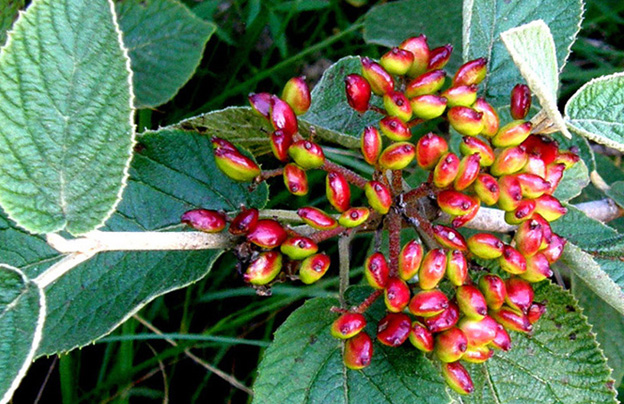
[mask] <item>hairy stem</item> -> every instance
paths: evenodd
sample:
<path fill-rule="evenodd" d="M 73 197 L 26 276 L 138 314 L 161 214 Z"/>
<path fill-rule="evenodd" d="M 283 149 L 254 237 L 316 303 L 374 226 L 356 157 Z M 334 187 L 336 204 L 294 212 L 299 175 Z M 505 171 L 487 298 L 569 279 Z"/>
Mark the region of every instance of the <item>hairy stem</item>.
<path fill-rule="evenodd" d="M 346 308 L 346 301 L 344 296 L 349 284 L 350 260 L 350 244 L 353 238 L 354 232 L 350 231 L 340 237 L 338 242 L 339 258 L 339 300 L 342 308 Z"/>
<path fill-rule="evenodd" d="M 376 300 L 378 298 L 383 294 L 383 289 L 378 289 L 373 292 L 359 305 L 351 310 L 350 309 L 351 312 L 360 313 L 364 313 Z"/>
<path fill-rule="evenodd" d="M 335 171 L 343 174 L 347 181 L 352 184 L 359 188 L 363 189 L 368 181 L 367 180 L 351 170 L 342 166 L 332 162 L 326 159 L 324 163 L 320 168 L 327 172 Z"/>

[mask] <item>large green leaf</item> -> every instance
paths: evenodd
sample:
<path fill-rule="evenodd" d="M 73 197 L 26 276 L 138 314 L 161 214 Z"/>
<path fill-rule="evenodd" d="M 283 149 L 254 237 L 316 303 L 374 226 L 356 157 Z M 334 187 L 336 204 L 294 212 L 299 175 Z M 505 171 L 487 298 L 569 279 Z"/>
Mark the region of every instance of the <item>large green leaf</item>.
<path fill-rule="evenodd" d="M 206 43 L 216 29 L 215 25 L 202 20 L 190 11 L 187 7 L 175 0 L 126 0 L 115 3 L 119 19 L 119 24 L 124 34 L 124 42 L 131 58 L 136 97 L 134 105 L 138 108 L 146 108 L 155 107 L 170 100 L 190 78 L 199 64 Z"/>
<path fill-rule="evenodd" d="M 11 27 L 15 19 L 17 18 L 19 10 L 24 7 L 24 0 L 0 0 L 0 10 L 3 12 L 0 12 L 0 46 L 4 45 L 6 38 L 6 33 Z"/>
<path fill-rule="evenodd" d="M 45 297 L 39 287 L 28 279 L 20 270 L 0 263 L 0 402 L 4 403 L 8 402 L 25 374 L 33 359 L 40 341 L 46 311 L 45 304 Z"/>
<path fill-rule="evenodd" d="M 397 46 L 404 40 L 410 37 L 425 34 L 428 39 L 429 46 L 433 48 L 450 43 L 455 47 L 447 68 L 454 71 L 461 64 L 462 6 L 460 1 L 433 0 L 425 2 L 417 0 L 403 0 L 375 6 L 366 15 L 364 26 L 364 40 L 368 43 L 372 43 L 389 47 Z"/>
<path fill-rule="evenodd" d="M 616 403 L 615 392 L 606 361 L 586 320 L 573 297 L 567 292 L 547 282 L 543 282 L 535 287 L 535 301 L 547 300 L 547 311 L 537 323 L 531 337 L 512 332 L 512 349 L 506 353 L 497 352 L 486 364 L 469 366 L 475 385 L 475 392 L 469 396 L 456 397 L 460 403 L 519 403 L 526 404 L 563 403 L 567 404 L 580 403 Z"/>
<path fill-rule="evenodd" d="M 50 354 L 69 350 L 86 344 L 111 331 L 129 316 L 155 297 L 194 282 L 207 274 L 220 251 L 202 251 L 108 252 L 100 254 L 75 268 L 46 288 L 49 312 L 39 354 Z M 190 208 L 202 207 L 214 209 L 235 210 L 241 205 L 263 207 L 267 199 L 267 186 L 261 185 L 253 192 L 249 192 L 247 183 L 243 184 L 231 181 L 216 168 L 209 137 L 177 130 L 164 130 L 149 133 L 139 138 L 138 150 L 132 164 L 130 180 L 122 202 L 104 230 L 117 231 L 137 231 L 165 229 L 178 224 L 181 214 Z"/>
<path fill-rule="evenodd" d="M 620 207 L 624 206 L 624 181 L 617 181 L 610 185 L 609 189 L 605 191 L 606 195 L 613 199 Z"/>
<path fill-rule="evenodd" d="M 563 217 L 551 223 L 551 226 L 554 232 L 562 236 L 574 244 L 585 250 L 594 251 L 598 251 L 620 242 L 622 238 L 615 230 L 599 221 L 590 218 L 583 212 L 571 205 L 565 204 L 568 211 Z"/>
<path fill-rule="evenodd" d="M 624 152 L 624 73 L 617 73 L 612 75 L 600 77 L 585 84 L 569 99 L 565 107 L 566 122 L 571 130 L 592 140 Z"/>
<path fill-rule="evenodd" d="M 334 298 L 315 298 L 306 302 L 304 306 L 295 311 L 277 331 L 272 345 L 268 348 L 260 365 L 254 387 L 254 403 L 354 403 L 424 403 L 439 404 L 449 402 L 442 379 L 430 362 L 417 350 L 404 347 L 398 349 L 386 347 L 375 342 L 373 360 L 370 366 L 360 371 L 347 370 L 342 361 L 342 342 L 332 337 L 328 331 L 337 314 L 330 312 L 330 308 L 339 304 Z M 375 319 L 369 317 L 368 332 L 374 337 L 374 323 L 384 314 L 383 303 L 378 301 L 373 310 Z"/>
<path fill-rule="evenodd" d="M 100 226 L 111 215 L 120 199 L 131 156 L 134 132 L 129 60 L 123 47 L 110 0 L 34 0 L 28 9 L 18 20 L 0 57 L 0 203 L 7 213 L 23 227 L 34 233 L 46 233 L 65 229 L 74 234 L 84 233 Z"/>
<path fill-rule="evenodd" d="M 562 201 L 568 201 L 579 195 L 582 191 L 590 182 L 588 169 L 583 160 L 579 161 L 570 168 L 565 170 L 562 178 L 553 196 Z"/>
<path fill-rule="evenodd" d="M 515 84 L 523 81 L 520 73 L 514 65 L 500 38 L 500 33 L 523 24 L 539 19 L 543 20 L 549 27 L 553 34 L 556 51 L 557 63 L 559 70 L 563 68 L 570 52 L 571 45 L 574 41 L 579 30 L 582 17 L 583 4 L 581 0 L 563 0 L 559 1 L 541 0 L 526 0 L 519 2 L 504 0 L 464 0 L 463 55 L 465 61 L 481 57 L 487 57 L 490 74 L 483 85 L 486 89 L 487 95 L 496 98 L 492 100 L 496 106 L 503 105 L 508 102 L 509 92 Z"/>

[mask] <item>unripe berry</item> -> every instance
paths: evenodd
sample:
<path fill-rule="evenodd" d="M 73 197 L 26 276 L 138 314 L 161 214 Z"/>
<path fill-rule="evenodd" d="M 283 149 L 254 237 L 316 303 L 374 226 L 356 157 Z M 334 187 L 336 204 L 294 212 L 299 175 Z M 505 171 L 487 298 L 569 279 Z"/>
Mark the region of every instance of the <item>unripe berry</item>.
<path fill-rule="evenodd" d="M 218 148 L 214 150 L 215 164 L 225 175 L 234 180 L 244 182 L 250 181 L 257 177 L 261 172 L 260 167 L 251 159 L 236 151 L 229 150 L 224 148 Z"/>
<path fill-rule="evenodd" d="M 370 205 L 374 210 L 381 214 L 387 214 L 392 204 L 392 196 L 388 188 L 383 184 L 377 181 L 369 181 L 365 186 L 365 194 Z"/>
<path fill-rule="evenodd" d="M 294 135 L 298 130 L 298 124 L 296 116 L 293 110 L 288 103 L 276 96 L 272 96 L 271 101 L 270 120 L 275 130 L 281 130 L 288 136 Z"/>
<path fill-rule="evenodd" d="M 352 108 L 358 112 L 365 113 L 368 109 L 371 96 L 371 87 L 368 81 L 363 77 L 357 74 L 351 74 L 345 77 L 345 88 L 347 101 Z"/>
<path fill-rule="evenodd" d="M 402 311 L 406 308 L 410 301 L 410 290 L 408 286 L 404 281 L 397 277 L 393 277 L 388 280 L 384 290 L 384 301 L 389 312 L 397 313 Z"/>
<path fill-rule="evenodd" d="M 436 240 L 442 247 L 450 249 L 458 249 L 462 251 L 467 251 L 467 245 L 465 240 L 463 236 L 457 231 L 451 228 L 445 226 L 439 225 L 434 225 L 432 228 L 434 237 Z"/>
<path fill-rule="evenodd" d="M 441 192 L 437 196 L 437 201 L 438 205 L 442 211 L 450 215 L 456 216 L 457 215 L 463 215 L 469 213 L 478 202 L 475 198 L 469 196 L 461 192 L 449 189 Z"/>
<path fill-rule="evenodd" d="M 356 227 L 362 224 L 369 218 L 370 212 L 369 208 L 363 207 L 352 207 L 341 214 L 338 220 L 339 224 L 344 227 L 349 228 Z"/>
<path fill-rule="evenodd" d="M 493 137 L 497 133 L 499 129 L 500 121 L 498 114 L 490 104 L 482 98 L 477 98 L 472 108 L 478 112 L 482 113 L 482 117 L 481 119 L 484 126 L 481 132 L 482 135 L 488 137 Z"/>
<path fill-rule="evenodd" d="M 282 130 L 276 130 L 270 134 L 270 143 L 271 149 L 275 157 L 282 162 L 285 162 L 289 160 L 288 150 L 292 143 L 292 135 L 286 135 Z"/>
<path fill-rule="evenodd" d="M 495 259 L 501 256 L 503 252 L 504 243 L 495 236 L 489 233 L 478 233 L 469 237 L 467 242 L 468 248 L 472 253 L 478 257 L 485 259 Z"/>
<path fill-rule="evenodd" d="M 304 77 L 294 77 L 287 82 L 284 87 L 281 98 L 291 106 L 296 115 L 301 115 L 306 113 L 311 104 L 311 99 L 309 87 L 307 85 Z"/>
<path fill-rule="evenodd" d="M 499 178 L 499 188 L 500 192 L 497 204 L 502 210 L 511 211 L 517 208 L 522 200 L 522 189 L 519 180 L 514 175 L 506 175 Z"/>
<path fill-rule="evenodd" d="M 553 163 L 546 166 L 544 179 L 551 184 L 551 188 L 544 193 L 549 194 L 554 193 L 557 187 L 563 176 L 563 172 L 565 169 L 565 164 L 557 164 Z"/>
<path fill-rule="evenodd" d="M 500 128 L 496 134 L 492 139 L 492 144 L 496 147 L 507 147 L 520 145 L 523 142 L 529 137 L 532 127 L 531 122 L 518 120 L 509 123 Z"/>
<path fill-rule="evenodd" d="M 542 281 L 552 276 L 553 272 L 548 261 L 545 256 L 541 253 L 537 253 L 534 255 L 526 258 L 527 264 L 527 270 L 519 276 L 528 281 L 533 283 Z"/>
<path fill-rule="evenodd" d="M 531 106 L 531 96 L 529 87 L 523 84 L 518 84 L 511 90 L 510 112 L 513 119 L 516 120 L 524 119 L 527 116 Z"/>
<path fill-rule="evenodd" d="M 432 333 L 436 333 L 444 331 L 449 329 L 456 325 L 458 321 L 460 314 L 459 309 L 455 303 L 449 302 L 449 307 L 439 314 L 431 317 L 423 318 L 423 322 Z"/>
<path fill-rule="evenodd" d="M 442 156 L 435 167 L 433 173 L 433 183 L 436 187 L 440 188 L 444 188 L 450 185 L 454 180 L 458 174 L 460 161 L 458 157 L 454 153 L 450 152 Z"/>
<path fill-rule="evenodd" d="M 425 352 L 429 352 L 433 351 L 434 347 L 434 341 L 433 334 L 421 323 L 417 321 L 414 321 L 411 326 L 410 332 L 408 337 L 410 341 L 415 347 L 421 351 Z"/>
<path fill-rule="evenodd" d="M 501 308 L 507 295 L 505 283 L 498 275 L 488 274 L 481 277 L 478 284 L 479 288 L 483 294 L 484 297 L 489 308 L 495 310 Z"/>
<path fill-rule="evenodd" d="M 555 234 L 551 235 L 551 240 L 546 249 L 542 250 L 541 252 L 551 264 L 559 260 L 563 252 L 567 240 Z"/>
<path fill-rule="evenodd" d="M 490 169 L 490 173 L 495 176 L 499 177 L 503 175 L 509 175 L 517 172 L 521 170 L 527 162 L 528 156 L 523 146 L 518 146 L 516 147 L 509 147 L 497 151 L 495 159 Z"/>
<path fill-rule="evenodd" d="M 423 74 L 410 81 L 405 90 L 405 95 L 410 99 L 422 95 L 436 93 L 444 85 L 445 79 L 445 72 L 442 70 L 434 70 Z"/>
<path fill-rule="evenodd" d="M 494 351 L 486 346 L 477 346 L 473 347 L 468 347 L 466 351 L 462 356 L 462 361 L 470 363 L 474 363 L 478 364 L 483 363 L 493 356 Z"/>
<path fill-rule="evenodd" d="M 474 104 L 477 98 L 477 85 L 457 85 L 449 88 L 440 94 L 441 96 L 447 99 L 449 107 L 460 106 L 470 107 Z"/>
<path fill-rule="evenodd" d="M 449 387 L 450 387 L 456 392 L 460 394 L 465 395 L 472 393 L 474 390 L 474 385 L 469 373 L 460 362 L 454 362 L 450 363 L 442 363 L 442 373 L 445 380 Z"/>
<path fill-rule="evenodd" d="M 254 208 L 247 209 L 243 208 L 239 214 L 234 218 L 230 224 L 229 232 L 234 235 L 245 235 L 254 230 L 257 224 L 259 215 L 259 211 Z"/>
<path fill-rule="evenodd" d="M 540 197 L 545 192 L 550 189 L 550 183 L 539 176 L 534 174 L 526 173 L 517 173 L 516 176 L 520 183 L 523 197 L 532 199 Z"/>
<path fill-rule="evenodd" d="M 464 190 L 470 186 L 476 179 L 479 174 L 480 168 L 480 154 L 477 153 L 463 157 L 461 161 L 459 166 L 458 173 L 454 181 L 454 188 L 458 191 Z"/>
<path fill-rule="evenodd" d="M 525 199 L 520 202 L 517 208 L 512 211 L 505 212 L 505 221 L 510 224 L 518 224 L 531 218 L 535 211 L 536 205 L 535 200 L 529 199 Z"/>
<path fill-rule="evenodd" d="M 553 235 L 552 229 L 549 222 L 545 220 L 542 216 L 535 212 L 532 217 L 532 218 L 540 224 L 542 228 L 542 242 L 538 250 L 542 250 L 547 248 L 552 239 Z"/>
<path fill-rule="evenodd" d="M 401 170 L 409 165 L 414 159 L 416 152 L 415 146 L 411 143 L 407 142 L 398 142 L 390 145 L 382 152 L 379 158 L 379 164 L 383 169 Z"/>
<path fill-rule="evenodd" d="M 447 104 L 447 99 L 443 97 L 433 94 L 423 94 L 410 99 L 410 106 L 415 117 L 426 120 L 430 120 L 441 116 L 445 111 Z"/>
<path fill-rule="evenodd" d="M 499 324 L 494 341 L 490 342 L 489 346 L 504 351 L 509 351 L 511 348 L 511 339 L 509 335 L 502 325 Z"/>
<path fill-rule="evenodd" d="M 280 249 L 283 254 L 287 255 L 290 259 L 295 260 L 301 260 L 306 258 L 314 254 L 318 251 L 318 245 L 314 241 L 307 237 L 301 236 L 294 236 L 288 238 L 280 245 Z"/>
<path fill-rule="evenodd" d="M 302 168 L 307 169 L 319 168 L 325 163 L 325 157 L 322 148 L 317 144 L 308 140 L 300 140 L 293 143 L 288 149 L 288 153 L 293 160 Z"/>
<path fill-rule="evenodd" d="M 256 245 L 263 248 L 270 249 L 280 246 L 287 238 L 287 234 L 283 227 L 277 221 L 270 219 L 265 219 L 261 220 L 258 220 L 256 226 L 247 235 L 247 240 Z"/>
<path fill-rule="evenodd" d="M 305 284 L 311 284 L 317 281 L 328 271 L 331 262 L 330 257 L 323 253 L 319 253 L 306 258 L 302 261 L 299 270 L 299 279 Z"/>
<path fill-rule="evenodd" d="M 384 108 L 389 115 L 397 117 L 406 123 L 412 116 L 412 111 L 409 100 L 407 98 L 403 93 L 394 91 L 392 91 L 383 95 L 383 102 Z"/>
<path fill-rule="evenodd" d="M 226 227 L 226 218 L 224 214 L 215 210 L 199 209 L 186 211 L 181 217 L 181 222 L 185 223 L 197 230 L 209 233 L 214 233 L 221 232 Z"/>
<path fill-rule="evenodd" d="M 342 173 L 335 171 L 330 171 L 326 177 L 326 195 L 329 202 L 338 212 L 343 212 L 350 208 L 350 202 L 351 194 L 349 185 L 345 177 Z"/>
<path fill-rule="evenodd" d="M 491 317 L 487 315 L 481 319 L 472 319 L 468 317 L 464 317 L 458 322 L 457 327 L 463 331 L 467 339 L 468 348 L 472 348 L 485 345 L 493 341 L 496 335 L 498 328 L 498 323 Z"/>
<path fill-rule="evenodd" d="M 451 226 L 455 228 L 459 228 L 463 226 L 469 222 L 474 219 L 478 212 L 480 206 L 480 202 L 477 198 L 473 198 L 475 201 L 475 203 L 468 213 L 454 217 L 451 222 Z"/>
<path fill-rule="evenodd" d="M 460 311 L 466 316 L 470 318 L 480 320 L 487 314 L 487 304 L 483 295 L 478 288 L 472 285 L 463 285 L 458 287 L 456 293 L 456 298 Z"/>
<path fill-rule="evenodd" d="M 431 290 L 424 290 L 417 293 L 413 296 L 409 303 L 409 310 L 413 315 L 421 317 L 430 317 L 439 314 L 449 306 L 449 301 L 446 295 L 441 291 L 437 289 Z"/>
<path fill-rule="evenodd" d="M 532 285 L 528 282 L 517 277 L 511 277 L 505 281 L 507 295 L 505 300 L 506 304 L 512 308 L 526 313 L 533 302 L 534 294 Z"/>
<path fill-rule="evenodd" d="M 268 120 L 270 117 L 271 103 L 271 99 L 272 95 L 268 93 L 251 93 L 248 97 L 252 109 L 257 115 L 262 116 Z"/>
<path fill-rule="evenodd" d="M 450 250 L 447 254 L 447 259 L 446 276 L 452 284 L 456 286 L 460 286 L 464 284 L 468 278 L 468 264 L 466 259 L 464 255 L 461 250 L 456 249 L 454 250 Z"/>
<path fill-rule="evenodd" d="M 534 255 L 540 249 L 543 238 L 543 231 L 542 226 L 535 218 L 522 223 L 518 228 L 515 235 L 516 247 L 520 253 L 527 257 Z"/>
<path fill-rule="evenodd" d="M 496 179 L 492 176 L 488 174 L 479 174 L 474 184 L 473 183 L 473 188 L 477 196 L 481 201 L 487 205 L 492 205 L 498 202 L 500 194 L 500 188 Z"/>
<path fill-rule="evenodd" d="M 382 95 L 390 92 L 394 90 L 394 81 L 391 75 L 380 65 L 367 57 L 363 57 L 361 60 L 362 68 L 362 75 L 369 83 L 373 92 L 378 95 Z"/>
<path fill-rule="evenodd" d="M 511 274 L 520 274 L 525 272 L 527 267 L 526 258 L 516 249 L 506 244 L 503 248 L 503 252 L 502 256 L 498 260 L 500 267 L 505 271 Z"/>
<path fill-rule="evenodd" d="M 364 158 L 367 163 L 371 165 L 375 165 L 379 156 L 381 152 L 382 144 L 382 140 L 381 136 L 376 128 L 371 126 L 367 126 L 364 130 L 361 136 L 361 151 Z"/>
<path fill-rule="evenodd" d="M 433 169 L 440 159 L 449 149 L 446 140 L 439 136 L 430 132 L 420 138 L 416 146 L 416 159 L 419 166 L 425 170 L 429 170 Z"/>
<path fill-rule="evenodd" d="M 451 44 L 446 45 L 432 49 L 429 54 L 428 70 L 441 69 L 447 64 L 450 58 L 453 48 Z"/>
<path fill-rule="evenodd" d="M 334 321 L 331 328 L 331 333 L 335 338 L 344 339 L 352 338 L 363 330 L 367 323 L 365 317 L 359 313 L 352 313 L 348 312 L 343 314 Z"/>
<path fill-rule="evenodd" d="M 529 153 L 526 165 L 525 165 L 521 171 L 523 173 L 531 174 L 536 175 L 542 178 L 546 178 L 546 166 L 543 160 L 538 157 L 534 155 Z"/>
<path fill-rule="evenodd" d="M 492 311 L 490 312 L 491 317 L 508 330 L 519 332 L 527 333 L 531 331 L 533 327 L 526 315 L 520 312 L 505 306 L 504 305 L 501 309 Z"/>
<path fill-rule="evenodd" d="M 293 194 L 297 196 L 302 196 L 308 194 L 308 182 L 306 172 L 301 168 L 295 164 L 290 163 L 290 164 L 285 165 L 283 172 L 283 177 L 284 183 L 288 191 Z"/>
<path fill-rule="evenodd" d="M 343 355 L 343 361 L 346 367 L 353 370 L 363 369 L 369 365 L 372 359 L 373 353 L 373 343 L 369 335 L 364 332 L 361 332 L 352 338 L 348 339 L 345 343 L 345 347 Z"/>
<path fill-rule="evenodd" d="M 539 214 L 546 220 L 550 222 L 558 219 L 566 213 L 567 209 L 561 204 L 559 200 L 554 197 L 550 195 L 543 195 L 534 200 L 536 205 L 535 211 Z"/>
<path fill-rule="evenodd" d="M 490 146 L 490 145 L 483 141 L 478 138 L 474 137 L 464 136 L 460 145 L 460 152 L 465 156 L 469 156 L 474 154 L 478 154 L 480 156 L 479 165 L 483 167 L 491 166 L 494 161 L 495 156 L 494 152 Z"/>
<path fill-rule="evenodd" d="M 383 254 L 379 252 L 375 252 L 366 259 L 364 265 L 364 273 L 368 283 L 372 287 L 376 289 L 384 289 L 389 280 L 389 269 L 388 264 Z"/>
<path fill-rule="evenodd" d="M 385 345 L 392 347 L 396 347 L 401 345 L 408 339 L 411 327 L 411 321 L 408 315 L 401 313 L 389 313 L 379 321 L 377 331 L 377 337 L 378 341 Z"/>
<path fill-rule="evenodd" d="M 303 207 L 298 209 L 297 213 L 305 223 L 312 227 L 316 229 L 323 230 L 327 230 L 335 228 L 338 224 L 336 220 L 332 217 L 326 213 L 319 209 L 314 207 Z"/>
<path fill-rule="evenodd" d="M 554 161 L 555 164 L 563 164 L 565 165 L 565 169 L 569 169 L 570 168 L 580 160 L 580 157 L 576 154 L 570 151 L 564 152 L 559 151 L 555 160 Z"/>
<path fill-rule="evenodd" d="M 541 317 L 546 311 L 546 305 L 543 301 L 542 303 L 538 302 L 534 302 L 529 308 L 527 312 L 527 319 L 528 317 L 530 323 L 535 324 Z"/>
<path fill-rule="evenodd" d="M 439 359 L 443 362 L 454 362 L 460 359 L 467 348 L 467 340 L 465 334 L 458 328 L 454 327 L 439 334 L 435 338 L 435 344 L 434 351 Z"/>
<path fill-rule="evenodd" d="M 463 135 L 470 136 L 477 136 L 484 128 L 484 124 L 482 120 L 483 113 L 466 106 L 456 106 L 448 109 L 447 115 L 450 125 L 458 132 Z"/>
<path fill-rule="evenodd" d="M 405 141 L 411 139 L 411 131 L 404 122 L 404 121 L 397 117 L 393 116 L 389 116 L 382 119 L 379 123 L 380 128 L 382 133 L 392 140 L 397 141 Z"/>
<path fill-rule="evenodd" d="M 399 255 L 399 263 L 398 272 L 400 277 L 406 281 L 414 277 L 418 272 L 423 256 L 423 248 L 421 243 L 415 240 L 411 240 L 406 244 L 403 247 Z"/>
<path fill-rule="evenodd" d="M 480 83 L 486 77 L 487 71 L 487 59 L 483 58 L 479 58 L 474 60 L 473 60 L 466 63 L 461 66 L 460 67 L 455 74 L 453 80 L 453 86 L 462 85 L 475 85 Z"/>
<path fill-rule="evenodd" d="M 407 39 L 400 44 L 399 48 L 406 50 L 413 54 L 413 61 L 407 73 L 409 77 L 415 77 L 425 72 L 427 69 L 430 51 L 427 43 L 427 39 L 425 35 L 418 36 Z"/>
<path fill-rule="evenodd" d="M 422 289 L 427 290 L 435 288 L 440 281 L 444 276 L 446 269 L 446 255 L 443 249 L 432 249 L 424 256 L 419 273 L 419 285 Z"/>
<path fill-rule="evenodd" d="M 272 281 L 279 273 L 282 267 L 282 255 L 276 251 L 267 251 L 259 254 L 258 258 L 251 262 L 243 276 L 245 281 L 255 285 L 265 285 Z"/>
<path fill-rule="evenodd" d="M 402 75 L 406 74 L 411 67 L 414 60 L 414 55 L 410 52 L 406 50 L 394 47 L 380 58 L 380 63 L 388 73 L 395 75 Z"/>

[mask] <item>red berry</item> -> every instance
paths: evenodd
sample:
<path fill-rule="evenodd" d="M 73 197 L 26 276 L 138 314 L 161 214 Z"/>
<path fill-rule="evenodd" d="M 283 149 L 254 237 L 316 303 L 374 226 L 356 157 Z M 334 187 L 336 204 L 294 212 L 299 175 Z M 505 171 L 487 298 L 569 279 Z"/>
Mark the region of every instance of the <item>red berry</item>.
<path fill-rule="evenodd" d="M 371 87 L 368 81 L 362 76 L 355 74 L 350 74 L 345 79 L 346 93 L 347 101 L 352 108 L 358 112 L 363 113 L 368 110 L 369 103 L 371 96 Z"/>
<path fill-rule="evenodd" d="M 220 232 L 226 227 L 226 218 L 224 214 L 215 210 L 199 209 L 196 209 L 185 212 L 181 217 L 181 221 L 197 230 L 210 233 L 215 233 Z"/>
<path fill-rule="evenodd" d="M 363 57 L 361 60 L 362 68 L 362 75 L 369 83 L 373 92 L 378 95 L 382 95 L 390 92 L 394 90 L 394 81 L 391 75 L 380 65 L 367 57 Z"/>
<path fill-rule="evenodd" d="M 298 130 L 298 122 L 295 113 L 288 103 L 276 96 L 271 96 L 271 103 L 270 120 L 275 130 L 281 130 L 288 136 L 294 135 Z"/>
<path fill-rule="evenodd" d="M 353 370 L 363 369 L 369 365 L 372 359 L 373 353 L 373 343 L 370 337 L 365 332 L 361 332 L 352 338 L 348 339 L 345 343 L 345 347 L 343 357 L 343 361 L 346 367 Z"/>
<path fill-rule="evenodd" d="M 296 115 L 301 115 L 308 111 L 311 104 L 311 99 L 309 87 L 307 85 L 304 77 L 294 77 L 287 82 L 283 90 L 281 98 L 291 106 Z"/>
<path fill-rule="evenodd" d="M 529 87 L 523 84 L 518 84 L 512 89 L 511 94 L 510 111 L 511 115 L 514 120 L 518 120 L 523 119 L 527 116 L 531 106 L 531 95 Z"/>
<path fill-rule="evenodd" d="M 297 213 L 299 217 L 301 217 L 304 222 L 310 226 L 316 229 L 324 230 L 328 230 L 337 227 L 338 223 L 334 218 L 321 210 L 317 208 L 308 206 L 298 209 Z"/>
<path fill-rule="evenodd" d="M 447 384 L 455 391 L 460 394 L 466 395 L 472 393 L 474 390 L 474 385 L 469 373 L 460 362 L 454 362 L 450 363 L 442 363 L 442 373 Z"/>
<path fill-rule="evenodd" d="M 270 249 L 280 246 L 287 238 L 287 234 L 283 227 L 277 221 L 270 219 L 264 219 L 262 220 L 258 220 L 254 229 L 247 234 L 247 240 L 260 247 Z"/>
<path fill-rule="evenodd" d="M 364 266 L 364 274 L 370 286 L 377 289 L 384 289 L 388 281 L 389 275 L 389 268 L 386 260 L 383 254 L 379 252 L 375 252 L 366 259 Z"/>
<path fill-rule="evenodd" d="M 335 338 L 344 339 L 352 338 L 363 330 L 367 323 L 365 317 L 359 313 L 344 313 L 332 323 L 331 333 Z"/>
<path fill-rule="evenodd" d="M 350 206 L 350 202 L 351 194 L 349 185 L 345 177 L 342 173 L 335 171 L 327 173 L 326 180 L 326 192 L 327 198 L 334 208 L 340 212 L 346 211 Z"/>
<path fill-rule="evenodd" d="M 397 277 L 392 277 L 387 281 L 384 291 L 384 300 L 388 311 L 396 313 L 403 311 L 407 306 L 410 301 L 410 290 L 407 284 L 401 279 Z"/>
<path fill-rule="evenodd" d="M 413 296 L 409 303 L 409 310 L 413 315 L 421 317 L 430 317 L 439 314 L 449 306 L 449 301 L 446 295 L 441 291 L 437 289 L 431 290 L 424 290 L 417 293 Z"/>
<path fill-rule="evenodd" d="M 243 208 L 241 211 L 232 221 L 229 228 L 229 232 L 234 235 L 245 235 L 251 231 L 256 227 L 258 221 L 259 213 L 257 209 L 253 208 L 247 209 Z"/>
<path fill-rule="evenodd" d="M 409 316 L 403 313 L 389 313 L 379 321 L 377 331 L 377 338 L 382 344 L 393 347 L 396 347 L 404 343 L 408 338 L 411 327 L 411 321 Z"/>

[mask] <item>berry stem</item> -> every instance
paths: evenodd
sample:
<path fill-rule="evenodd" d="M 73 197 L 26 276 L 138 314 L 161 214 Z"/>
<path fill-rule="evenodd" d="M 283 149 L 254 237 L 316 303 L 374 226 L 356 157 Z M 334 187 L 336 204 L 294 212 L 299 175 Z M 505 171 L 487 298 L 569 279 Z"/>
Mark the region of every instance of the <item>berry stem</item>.
<path fill-rule="evenodd" d="M 388 115 L 387 111 L 384 109 L 372 104 L 369 104 L 368 110 L 373 111 L 383 115 L 386 116 Z"/>
<path fill-rule="evenodd" d="M 342 308 L 346 308 L 346 301 L 344 296 L 349 284 L 350 256 L 350 244 L 355 232 L 349 230 L 346 234 L 340 237 L 338 242 L 339 260 L 339 300 Z"/>
<path fill-rule="evenodd" d="M 261 174 L 254 179 L 254 183 L 258 184 L 270 178 L 279 176 L 283 175 L 283 171 L 284 171 L 283 167 L 271 170 L 265 170 L 261 172 Z"/>
<path fill-rule="evenodd" d="M 318 243 L 339 235 L 347 230 L 344 226 L 337 226 L 336 228 L 328 230 L 324 230 L 313 233 L 308 237 L 316 243 Z"/>
<path fill-rule="evenodd" d="M 393 277 L 398 275 L 399 257 L 401 247 L 400 242 L 400 238 L 402 223 L 401 217 L 399 213 L 393 209 L 387 214 L 387 228 L 389 235 L 389 247 L 390 269 L 390 276 Z"/>
<path fill-rule="evenodd" d="M 324 163 L 320 168 L 325 171 L 329 172 L 333 171 L 341 173 L 346 179 L 350 183 L 363 190 L 367 182 L 367 180 L 356 173 L 338 164 L 332 162 L 326 159 Z"/>
<path fill-rule="evenodd" d="M 375 300 L 383 294 L 383 289 L 378 289 L 373 292 L 359 305 L 351 310 L 351 312 L 360 313 L 364 313 L 375 301 Z"/>

